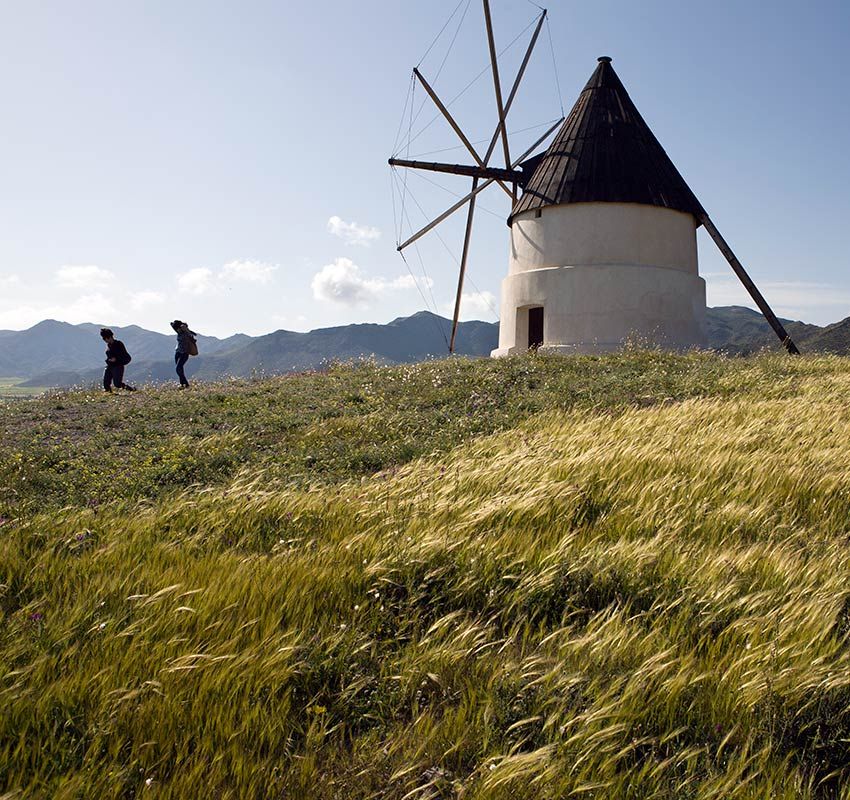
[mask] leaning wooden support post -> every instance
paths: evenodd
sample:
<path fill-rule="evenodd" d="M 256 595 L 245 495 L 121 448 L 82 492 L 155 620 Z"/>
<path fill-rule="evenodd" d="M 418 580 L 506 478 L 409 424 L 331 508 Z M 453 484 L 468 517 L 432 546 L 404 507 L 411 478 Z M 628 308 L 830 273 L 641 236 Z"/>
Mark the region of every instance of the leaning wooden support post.
<path fill-rule="evenodd" d="M 454 353 L 455 341 L 457 332 L 465 273 L 471 238 L 471 234 L 476 201 L 476 191 L 478 182 L 478 178 L 474 178 L 473 181 L 463 248 L 459 272 L 459 276 L 449 349 L 449 353 Z"/>
<path fill-rule="evenodd" d="M 725 240 L 705 212 L 699 218 L 704 227 L 728 262 L 788 352 L 799 356 L 800 352 L 789 335 L 739 261 Z"/>

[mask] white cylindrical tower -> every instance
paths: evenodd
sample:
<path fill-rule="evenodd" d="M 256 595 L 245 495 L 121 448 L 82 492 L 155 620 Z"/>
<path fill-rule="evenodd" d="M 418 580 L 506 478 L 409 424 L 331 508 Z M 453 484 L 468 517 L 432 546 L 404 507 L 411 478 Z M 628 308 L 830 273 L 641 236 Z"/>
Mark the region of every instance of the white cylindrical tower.
<path fill-rule="evenodd" d="M 607 57 L 603 58 L 547 152 L 523 167 L 532 173 L 510 217 L 511 239 L 509 275 L 503 280 L 499 347 L 492 355 L 503 356 L 538 347 L 542 352 L 589 353 L 617 350 L 628 340 L 678 349 L 705 345 L 705 283 L 698 273 L 696 231 L 702 208 L 634 106 Z"/>

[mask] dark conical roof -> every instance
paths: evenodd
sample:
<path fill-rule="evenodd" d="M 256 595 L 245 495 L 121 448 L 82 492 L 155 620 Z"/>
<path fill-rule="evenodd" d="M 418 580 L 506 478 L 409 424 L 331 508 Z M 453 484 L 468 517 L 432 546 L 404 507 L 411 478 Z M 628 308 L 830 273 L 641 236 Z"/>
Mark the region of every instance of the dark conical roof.
<path fill-rule="evenodd" d="M 518 213 L 553 205 L 586 202 L 629 202 L 665 207 L 693 214 L 697 217 L 704 212 L 700 204 L 637 110 L 607 57 L 601 57 L 597 67 L 550 147 L 540 159 L 513 210 L 510 222 Z"/>

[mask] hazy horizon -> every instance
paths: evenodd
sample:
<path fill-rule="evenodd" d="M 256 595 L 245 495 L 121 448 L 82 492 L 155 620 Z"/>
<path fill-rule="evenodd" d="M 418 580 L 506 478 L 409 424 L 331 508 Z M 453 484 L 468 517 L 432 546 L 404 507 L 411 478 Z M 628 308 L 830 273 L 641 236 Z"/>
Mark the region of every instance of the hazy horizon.
<path fill-rule="evenodd" d="M 421 309 L 406 315 L 396 315 L 384 320 L 369 320 L 339 325 L 324 325 L 313 328 L 301 330 L 290 328 L 276 328 L 254 334 L 248 334 L 244 331 L 237 330 L 221 335 L 208 333 L 204 331 L 195 331 L 204 336 L 212 336 L 219 339 L 226 339 L 233 336 L 244 335 L 255 337 L 261 336 L 280 331 L 296 333 L 308 333 L 318 330 L 354 324 L 364 324 L 387 325 L 398 319 L 405 319 L 417 314 L 426 313 L 435 314 L 427 309 Z M 171 336 L 175 335 L 167 322 L 164 326 L 156 327 L 148 327 L 135 322 L 121 323 L 106 321 L 85 320 L 78 323 L 72 323 L 65 320 L 46 318 L 24 328 L 13 329 L 13 328 L 0 329 L 0 333 L 9 332 L 24 332 L 46 322 L 52 322 L 71 325 L 77 327 L 88 325 L 101 326 L 124 329 L 131 327 L 136 327 L 148 331 Z M 708 310 L 720 308 L 745 308 L 750 311 L 761 316 L 761 312 L 751 306 L 739 304 L 731 304 L 723 306 L 708 306 Z M 499 320 L 487 320 L 471 318 L 464 318 L 463 322 L 484 322 L 490 324 L 498 324 Z M 451 315 L 438 314 L 443 319 L 451 323 Z M 824 326 L 843 321 L 845 317 L 827 322 Z M 803 319 L 790 320 L 809 324 L 816 324 Z M 787 321 L 791 318 L 782 318 Z"/>

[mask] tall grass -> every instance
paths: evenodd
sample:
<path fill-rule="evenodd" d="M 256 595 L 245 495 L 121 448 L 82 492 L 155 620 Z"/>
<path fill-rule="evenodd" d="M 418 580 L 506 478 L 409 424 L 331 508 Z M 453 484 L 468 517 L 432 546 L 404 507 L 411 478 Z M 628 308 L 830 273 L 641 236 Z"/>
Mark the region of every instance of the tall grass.
<path fill-rule="evenodd" d="M 296 482 L 271 459 L 261 458 L 203 488 L 151 493 L 149 499 L 26 512 L 0 528 L 3 621 L 0 630 L 0 790 L 24 797 L 443 798 L 850 798 L 850 557 L 846 548 L 850 515 L 850 369 L 843 359 L 728 361 L 636 354 L 597 361 L 599 384 L 586 386 L 605 402 L 573 402 L 516 415 L 508 428 L 365 477 L 311 473 Z M 617 401 L 606 371 L 642 364 L 656 391 Z M 528 369 L 555 382 L 560 363 L 521 358 L 506 367 L 463 365 L 469 370 Z"/>

